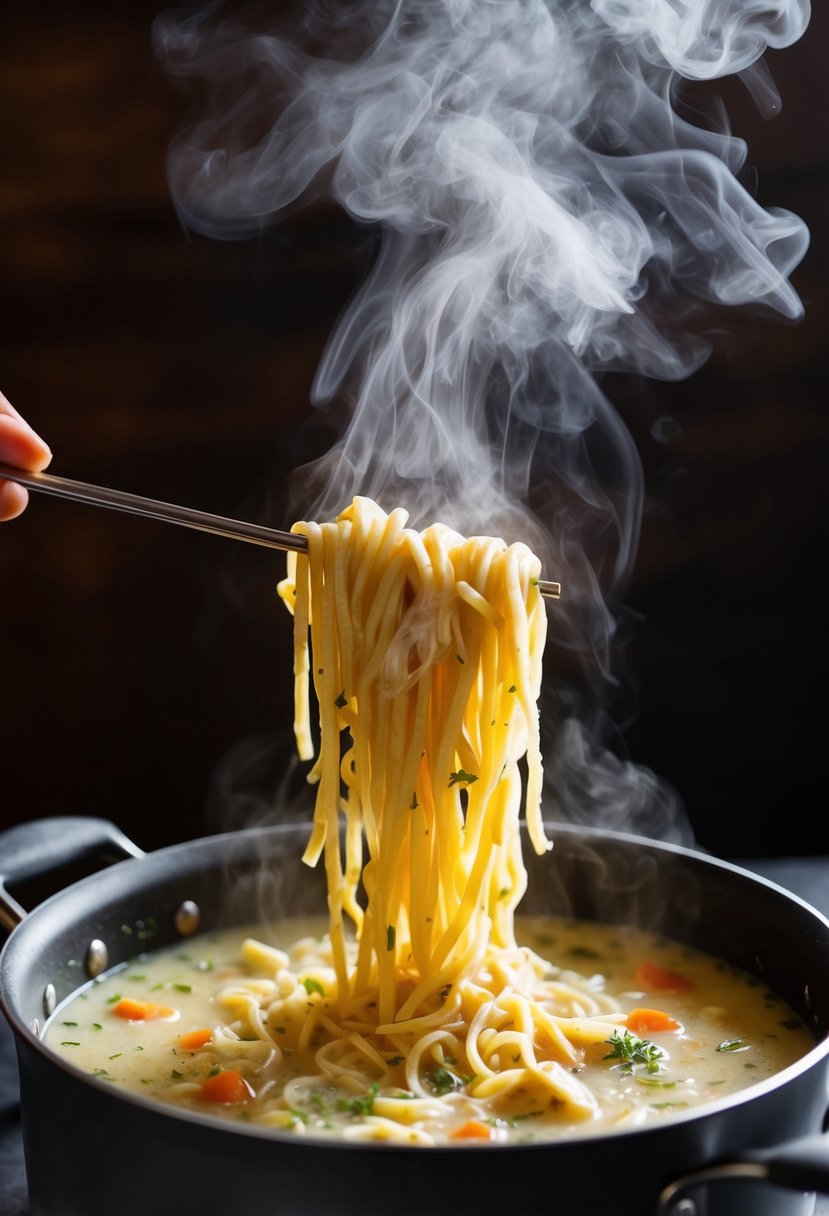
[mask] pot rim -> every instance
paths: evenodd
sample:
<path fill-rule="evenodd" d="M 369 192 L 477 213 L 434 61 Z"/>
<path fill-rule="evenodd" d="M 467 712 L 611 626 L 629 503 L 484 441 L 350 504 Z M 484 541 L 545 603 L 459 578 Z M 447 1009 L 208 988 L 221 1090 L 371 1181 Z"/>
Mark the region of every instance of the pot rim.
<path fill-rule="evenodd" d="M 255 1139 L 343 1152 L 406 1153 L 424 1149 L 420 1146 L 368 1141 L 346 1141 L 290 1132 L 254 1124 L 240 1124 L 185 1108 L 178 1108 L 96 1077 L 55 1053 L 21 1015 L 8 988 L 8 976 L 13 966 L 22 965 L 14 959 L 17 951 L 24 950 L 28 928 L 70 896 L 95 886 L 106 876 L 125 872 L 123 867 L 152 866 L 155 859 L 185 856 L 192 862 L 194 853 L 227 846 L 228 839 L 242 843 L 268 837 L 293 836 L 308 830 L 308 822 L 299 821 L 218 833 L 166 846 L 139 857 L 127 858 L 69 885 L 37 905 L 9 935 L 0 952 L 0 1006 L 17 1040 L 71 1077 L 106 1094 L 158 1116 L 223 1132 Z M 578 1132 L 561 1140 L 475 1145 L 476 1152 L 565 1151 L 569 1146 L 656 1136 L 672 1129 L 708 1120 L 771 1095 L 819 1065 L 829 1054 L 829 1033 L 800 1058 L 786 1068 L 729 1095 L 672 1115 L 663 1123 L 592 1134 Z M 556 833 L 578 838 L 609 840 L 657 852 L 663 852 L 746 879 L 809 915 L 829 936 L 829 919 L 809 902 L 764 876 L 689 846 L 647 838 L 634 833 L 544 820 L 553 841 Z M 462 1153 L 468 1145 L 444 1145 L 429 1146 L 429 1154 Z M 90 980 L 80 985 L 58 1005 L 46 1023 Z"/>

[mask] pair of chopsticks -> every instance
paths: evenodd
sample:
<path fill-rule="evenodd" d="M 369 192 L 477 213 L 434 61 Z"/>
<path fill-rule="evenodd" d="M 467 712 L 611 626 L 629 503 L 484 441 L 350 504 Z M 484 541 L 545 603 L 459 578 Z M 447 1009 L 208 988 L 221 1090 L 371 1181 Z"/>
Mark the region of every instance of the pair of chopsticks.
<path fill-rule="evenodd" d="M 108 508 L 182 526 L 220 536 L 270 548 L 300 552 L 307 552 L 307 541 L 303 536 L 152 499 L 118 490 L 100 487 L 42 472 L 29 472 L 0 462 L 0 478 L 15 482 L 32 490 L 82 503 Z M 545 580 L 538 580 L 539 592 L 546 598 L 557 600 L 561 597 L 561 583 Z"/>

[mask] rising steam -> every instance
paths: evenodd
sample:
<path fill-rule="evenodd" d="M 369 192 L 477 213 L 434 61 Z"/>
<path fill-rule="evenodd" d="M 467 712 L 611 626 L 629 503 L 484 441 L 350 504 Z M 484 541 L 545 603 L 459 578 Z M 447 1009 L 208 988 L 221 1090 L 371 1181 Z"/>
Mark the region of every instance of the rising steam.
<path fill-rule="evenodd" d="M 353 0 L 310 0 L 295 17 L 264 24 L 262 8 L 161 16 L 155 41 L 167 71 L 207 82 L 207 101 L 198 121 L 170 147 L 168 180 L 184 225 L 225 240 L 248 236 L 289 208 L 326 194 L 381 233 L 380 256 L 330 338 L 313 386 L 314 403 L 348 407 L 341 438 L 315 469 L 302 470 L 293 516 L 330 518 L 358 493 L 408 509 L 414 526 L 440 518 L 467 534 L 482 532 L 529 541 L 568 593 L 551 617 L 551 643 L 591 658 L 592 669 L 609 679 L 615 596 L 623 589 L 636 555 L 643 495 L 641 463 L 628 431 L 600 387 L 601 372 L 620 368 L 667 380 L 687 377 L 707 358 L 708 346 L 690 330 L 690 315 L 700 303 L 763 306 L 795 319 L 802 307 L 787 278 L 808 246 L 804 224 L 786 211 L 761 208 L 737 180 L 747 148 L 733 135 L 693 125 L 678 113 L 681 83 L 740 72 L 767 113 L 779 104 L 761 56 L 802 36 L 809 17 L 809 0 Z M 606 805 L 609 787 L 642 790 L 642 780 L 595 763 Z M 583 735 L 558 764 L 561 785 L 571 787 L 586 745 Z"/>

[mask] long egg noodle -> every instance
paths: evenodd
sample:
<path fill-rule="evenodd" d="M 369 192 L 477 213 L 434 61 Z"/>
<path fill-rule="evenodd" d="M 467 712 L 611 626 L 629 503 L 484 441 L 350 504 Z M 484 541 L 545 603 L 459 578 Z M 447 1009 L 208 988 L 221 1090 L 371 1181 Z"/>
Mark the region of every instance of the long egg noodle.
<path fill-rule="evenodd" d="M 314 761 L 309 688 L 313 684 L 319 709 L 319 752 L 307 779 L 317 786 L 313 824 L 303 860 L 326 867 L 330 930 L 324 942 L 300 941 L 291 957 L 251 940 L 244 947 L 251 961 L 270 963 L 274 984 L 238 984 L 221 995 L 236 1032 L 292 1055 L 300 1075 L 275 1095 L 269 1122 L 287 1122 L 293 1100 L 320 1079 L 354 1094 L 373 1086 L 370 1115 L 344 1134 L 429 1143 L 428 1120 L 455 1103 L 472 1112 L 515 1094 L 524 1108 L 542 1106 L 571 1121 L 591 1118 L 597 1104 L 577 1074 L 585 1049 L 605 1042 L 620 1019 L 617 1003 L 583 980 L 574 982 L 514 939 L 514 912 L 527 887 L 518 822 L 523 808 L 532 845 L 540 853 L 549 848 L 541 817 L 542 766 L 537 707 L 547 615 L 537 584 L 541 563 L 526 545 L 487 537 L 465 538 L 442 524 L 412 531 L 401 508 L 387 514 L 370 499 L 359 497 L 331 523 L 296 522 L 293 531 L 307 538 L 307 553 L 290 553 L 279 595 L 294 615 L 295 734 L 300 758 Z M 519 764 L 525 757 L 528 775 L 524 794 Z"/>

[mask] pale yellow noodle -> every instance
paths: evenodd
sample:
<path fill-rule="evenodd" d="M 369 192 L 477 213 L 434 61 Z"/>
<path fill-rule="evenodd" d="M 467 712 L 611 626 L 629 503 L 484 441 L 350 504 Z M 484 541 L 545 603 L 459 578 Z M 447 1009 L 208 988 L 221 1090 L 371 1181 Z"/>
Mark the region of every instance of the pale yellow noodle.
<path fill-rule="evenodd" d="M 526 546 L 488 537 L 465 538 L 441 524 L 414 533 L 401 509 L 387 515 L 371 500 L 359 497 L 332 523 L 298 522 L 293 529 L 307 538 L 307 557 L 291 555 L 278 592 L 294 615 L 295 732 L 300 756 L 311 760 L 310 672 L 319 706 L 320 752 L 308 776 L 316 785 L 314 821 L 303 859 L 311 865 L 324 861 L 329 903 L 329 940 L 293 950 L 289 968 L 278 955 L 272 959 L 278 982 L 268 991 L 247 985 L 247 1003 L 237 985 L 225 995 L 226 1006 L 247 1033 L 272 1045 L 279 1024 L 286 1049 L 314 1066 L 308 1075 L 285 1083 L 282 1105 L 300 1101 L 321 1078 L 357 1094 L 374 1081 L 379 1087 L 371 1112 L 346 1127 L 347 1138 L 431 1144 L 427 1120 L 481 1111 L 519 1091 L 578 1121 L 592 1116 L 596 1103 L 576 1073 L 585 1052 L 604 1041 L 620 1021 L 613 1000 L 515 944 L 513 916 L 527 885 L 518 825 L 523 807 L 532 846 L 539 854 L 549 849 L 541 816 L 542 769 L 538 707 L 547 613 L 537 586 L 541 564 Z M 430 1093 L 428 1077 L 435 1068 L 454 1070 L 444 1097 Z M 268 1121 L 283 1127 L 291 1112 L 272 1104 L 268 1089 Z M 311 979 L 324 991 L 311 997 L 303 983 Z M 269 962 L 246 942 L 249 959 Z M 290 986 L 304 953 L 306 971 Z M 528 771 L 522 804 L 521 760 Z M 409 1098 L 394 1090 L 405 1083 Z"/>

